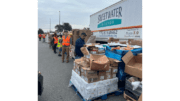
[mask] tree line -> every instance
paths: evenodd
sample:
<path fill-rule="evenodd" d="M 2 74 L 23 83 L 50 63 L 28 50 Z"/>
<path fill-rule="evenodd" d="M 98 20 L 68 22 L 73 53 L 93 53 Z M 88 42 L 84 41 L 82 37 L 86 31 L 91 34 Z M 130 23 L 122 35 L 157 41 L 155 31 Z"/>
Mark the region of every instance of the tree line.
<path fill-rule="evenodd" d="M 61 25 L 57 24 L 55 27 L 56 30 L 55 31 L 59 32 L 63 32 L 61 31 L 66 30 L 71 31 L 72 30 L 72 26 L 68 23 L 63 23 L 62 25 L 60 24 Z M 43 34 L 44 32 L 40 27 L 38 30 L 38 34 Z M 52 32 L 54 31 L 50 31 L 50 33 Z"/>

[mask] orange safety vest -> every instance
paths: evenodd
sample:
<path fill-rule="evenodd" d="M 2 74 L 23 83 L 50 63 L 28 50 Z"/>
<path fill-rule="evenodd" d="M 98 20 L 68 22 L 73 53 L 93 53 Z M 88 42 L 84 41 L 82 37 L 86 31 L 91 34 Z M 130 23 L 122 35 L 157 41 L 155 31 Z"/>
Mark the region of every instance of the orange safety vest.
<path fill-rule="evenodd" d="M 45 34 L 43 34 L 43 38 L 45 38 Z"/>
<path fill-rule="evenodd" d="M 57 44 L 58 42 L 58 38 L 56 37 L 54 37 L 54 44 Z"/>
<path fill-rule="evenodd" d="M 39 34 L 39 39 L 41 36 L 41 34 Z"/>
<path fill-rule="evenodd" d="M 62 43 L 63 47 L 65 44 L 65 46 L 69 46 L 70 44 L 70 36 L 68 34 L 68 36 L 65 40 L 65 36 L 62 36 L 63 41 Z"/>

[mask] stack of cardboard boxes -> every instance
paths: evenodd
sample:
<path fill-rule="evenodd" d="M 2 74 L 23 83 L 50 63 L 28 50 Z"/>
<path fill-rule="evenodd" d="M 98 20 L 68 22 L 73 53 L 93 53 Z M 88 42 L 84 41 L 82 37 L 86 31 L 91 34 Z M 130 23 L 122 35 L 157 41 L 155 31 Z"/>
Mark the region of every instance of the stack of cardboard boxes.
<path fill-rule="evenodd" d="M 85 30 L 73 29 L 72 32 L 72 45 L 76 46 L 75 45 L 76 40 L 80 37 L 81 33 L 86 33 L 86 35 L 87 35 L 85 39 L 85 44 L 87 41 L 93 34 L 91 31 L 92 30 Z"/>
<path fill-rule="evenodd" d="M 125 68 L 124 72 L 132 76 L 127 78 L 126 79 L 125 90 L 124 94 L 124 98 L 127 99 L 131 99 L 133 101 L 142 100 L 142 96 L 141 98 L 142 94 L 142 53 L 137 55 L 138 56 L 133 56 L 133 54 L 130 50 L 128 53 L 126 53 L 122 59 L 123 60 L 125 64 Z M 133 88 L 132 83 L 134 82 L 139 82 L 138 88 L 133 90 Z"/>
<path fill-rule="evenodd" d="M 130 45 L 135 45 L 142 46 L 142 40 L 139 40 L 129 39 L 128 42 Z"/>
<path fill-rule="evenodd" d="M 95 54 L 87 55 L 88 54 L 87 52 L 82 52 L 85 54 L 87 54 L 83 56 L 85 57 L 79 58 L 81 59 L 77 59 L 74 61 L 74 65 L 73 70 L 87 82 L 90 83 L 94 82 L 101 81 L 109 79 L 116 78 L 116 75 L 118 71 L 118 64 L 120 61 L 113 59 L 109 58 L 109 59 L 104 55 L 99 55 Z"/>
<path fill-rule="evenodd" d="M 119 42 L 119 39 L 117 39 L 112 37 L 111 36 L 107 42 L 109 43 L 114 42 Z"/>

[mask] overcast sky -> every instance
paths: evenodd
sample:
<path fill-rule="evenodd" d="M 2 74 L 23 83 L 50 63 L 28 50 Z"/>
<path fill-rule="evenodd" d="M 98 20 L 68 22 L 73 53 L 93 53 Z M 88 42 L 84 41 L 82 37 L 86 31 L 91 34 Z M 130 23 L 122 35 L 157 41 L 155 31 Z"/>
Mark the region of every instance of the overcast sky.
<path fill-rule="evenodd" d="M 59 24 L 59 10 L 60 12 L 60 23 L 67 22 L 71 24 L 73 29 L 77 28 L 80 29 L 84 28 L 85 27 L 89 27 L 90 21 L 90 15 L 95 13 L 117 2 L 121 0 L 38 0 L 38 28 L 42 28 L 45 32 L 49 31 L 50 27 L 50 17 L 51 19 L 51 30 L 55 30 L 54 26 L 58 24 Z"/>

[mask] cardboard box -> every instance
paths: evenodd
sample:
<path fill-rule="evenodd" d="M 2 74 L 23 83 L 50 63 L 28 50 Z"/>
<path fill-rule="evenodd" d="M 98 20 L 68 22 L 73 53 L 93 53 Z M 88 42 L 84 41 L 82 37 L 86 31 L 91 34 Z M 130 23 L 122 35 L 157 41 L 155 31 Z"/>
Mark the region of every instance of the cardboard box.
<path fill-rule="evenodd" d="M 115 59 L 109 58 L 108 58 L 110 62 L 110 66 L 114 67 L 118 67 L 118 65 L 121 61 Z"/>
<path fill-rule="evenodd" d="M 91 68 L 81 67 L 81 72 L 84 73 L 84 76 L 98 76 L 97 73 L 97 71 L 93 71 L 89 69 Z"/>
<path fill-rule="evenodd" d="M 120 41 L 120 44 L 126 44 L 126 41 Z"/>
<path fill-rule="evenodd" d="M 87 35 L 85 38 L 84 42 L 85 40 L 85 44 L 92 35 Z"/>
<path fill-rule="evenodd" d="M 95 43 L 96 36 L 90 36 L 87 41 L 86 44 L 89 43 Z"/>
<path fill-rule="evenodd" d="M 88 51 L 87 47 L 82 47 L 80 48 L 82 53 L 85 55 L 89 55 L 89 51 Z"/>
<path fill-rule="evenodd" d="M 116 78 L 116 74 L 111 74 L 111 78 Z"/>
<path fill-rule="evenodd" d="M 90 67 L 90 63 L 87 63 L 86 60 L 85 62 L 83 58 L 80 64 L 81 67 Z"/>
<path fill-rule="evenodd" d="M 110 37 L 108 41 L 113 41 L 114 38 L 112 37 Z"/>
<path fill-rule="evenodd" d="M 99 71 L 98 77 L 99 75 L 99 81 L 107 79 L 106 78 L 106 72 L 104 71 Z"/>
<path fill-rule="evenodd" d="M 73 69 L 77 74 L 81 76 L 81 71 L 80 73 L 81 69 L 81 64 L 80 66 L 82 59 L 82 58 L 78 59 L 75 59 Z"/>
<path fill-rule="evenodd" d="M 138 55 L 137 56 L 133 56 L 133 54 L 130 50 L 128 53 L 126 53 L 122 59 L 124 61 L 125 65 L 125 71 L 126 73 L 139 78 L 142 78 L 142 56 Z"/>
<path fill-rule="evenodd" d="M 135 45 L 142 46 L 142 40 L 130 40 L 129 43 L 131 45 Z"/>
<path fill-rule="evenodd" d="M 98 78 L 98 76 L 86 76 L 84 77 L 86 82 L 91 83 L 99 81 Z"/>
<path fill-rule="evenodd" d="M 112 74 L 116 74 L 118 71 L 118 67 L 112 67 L 111 72 Z"/>
<path fill-rule="evenodd" d="M 91 54 L 90 57 L 90 66 L 91 70 L 101 70 L 99 71 L 104 70 L 106 71 L 110 69 L 109 68 L 110 63 L 108 59 L 105 55 L 99 55 Z"/>
<path fill-rule="evenodd" d="M 85 54 L 83 60 L 84 58 L 84 62 L 87 62 L 85 63 L 90 64 L 90 58 L 87 58 Z"/>
<path fill-rule="evenodd" d="M 75 43 L 78 38 L 80 38 L 80 36 L 78 35 L 73 35 L 73 40 L 72 41 L 74 42 L 72 42 L 75 47 Z"/>
<path fill-rule="evenodd" d="M 106 73 L 112 73 L 112 68 L 113 67 L 109 66 L 109 70 L 106 71 Z"/>
<path fill-rule="evenodd" d="M 86 44 L 86 47 L 91 48 L 91 47 L 95 47 L 95 45 L 100 45 L 100 43 L 89 43 L 91 44 Z"/>
<path fill-rule="evenodd" d="M 105 79 L 111 79 L 112 77 L 111 78 L 111 73 L 106 73 Z"/>
<path fill-rule="evenodd" d="M 113 39 L 113 42 L 119 42 L 119 39 Z"/>
<path fill-rule="evenodd" d="M 83 59 L 75 59 L 73 67 L 74 71 L 76 68 L 79 68 L 80 64 L 82 60 Z"/>

